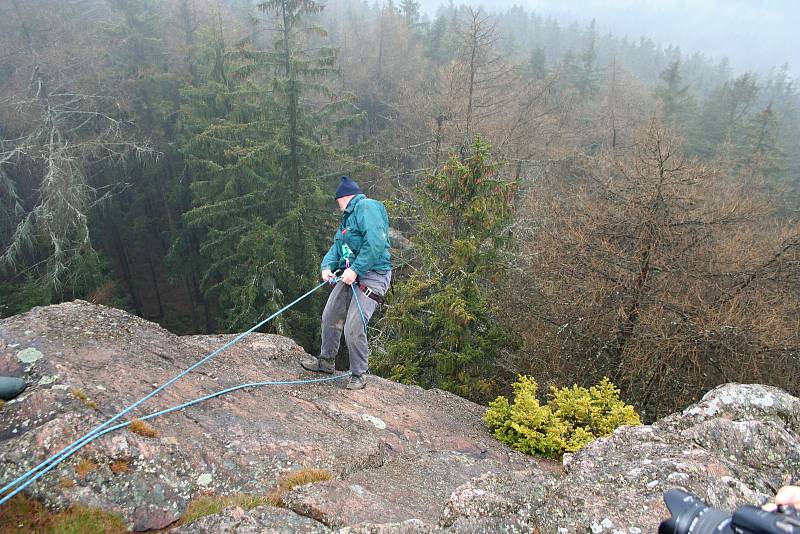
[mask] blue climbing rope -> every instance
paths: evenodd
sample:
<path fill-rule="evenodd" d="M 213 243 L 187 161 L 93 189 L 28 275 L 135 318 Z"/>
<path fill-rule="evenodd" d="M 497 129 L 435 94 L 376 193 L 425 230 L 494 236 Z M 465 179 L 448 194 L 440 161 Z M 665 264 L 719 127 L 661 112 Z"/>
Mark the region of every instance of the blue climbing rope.
<path fill-rule="evenodd" d="M 358 295 L 355 285 L 351 285 L 352 292 L 358 308 L 360 316 L 364 326 L 364 331 L 367 335 L 367 321 L 364 314 Z"/>
<path fill-rule="evenodd" d="M 338 376 L 315 379 L 280 381 L 268 381 L 243 384 L 218 391 L 169 408 L 154 412 L 139 418 L 141 420 L 146 420 L 178 411 L 207 400 L 242 389 L 273 385 L 291 385 L 317 383 L 343 379 L 350 376 L 349 372 Z M 130 425 L 133 421 L 127 421 L 103 429 L 95 434 L 90 434 L 74 443 L 68 454 L 62 455 L 50 463 L 7 495 L 0 499 L 0 506 L 18 493 L 53 469 L 79 449 L 108 433 L 121 429 Z"/>
<path fill-rule="evenodd" d="M 107 427 L 117 420 L 206 362 L 233 345 L 265 324 L 315 292 L 329 282 L 322 282 L 276 312 L 206 356 L 185 370 L 156 388 L 154 390 L 71 443 L 60 451 L 1 488 L 0 495 L 21 484 L 27 479 L 31 479 L 22 486 L 0 500 L 0 505 L 51 469 L 88 443 L 110 431 Z M 253 383 L 241 386 L 220 392 L 189 402 L 186 406 L 244 387 L 253 387 Z M 345 374 L 333 378 L 304 381 L 298 381 L 295 383 L 307 383 L 319 381 L 340 379 L 349 375 Z M 112 427 L 116 429 L 128 426 L 129 422 Z M 175 407 L 161 412 L 166 413 L 183 408 Z M 273 385 L 273 383 L 254 383 L 262 385 Z M 161 414 L 157 412 L 148 417 L 154 417 Z M 36 476 L 39 471 L 43 472 Z"/>

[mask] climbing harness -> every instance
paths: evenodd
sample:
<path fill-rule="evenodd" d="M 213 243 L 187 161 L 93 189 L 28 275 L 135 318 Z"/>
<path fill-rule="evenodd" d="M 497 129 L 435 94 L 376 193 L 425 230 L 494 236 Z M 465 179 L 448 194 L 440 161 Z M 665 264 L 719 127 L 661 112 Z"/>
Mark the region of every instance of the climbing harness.
<path fill-rule="evenodd" d="M 108 433 L 130 425 L 131 421 L 110 425 L 196 368 L 210 360 L 218 354 L 237 343 L 242 339 L 309 296 L 328 283 L 336 284 L 341 279 L 337 276 L 326 282 L 321 283 L 254 326 L 239 335 L 177 375 L 156 388 L 151 392 L 96 427 L 36 466 L 1 488 L 0 495 L 11 491 L 0 499 L 0 506 L 58 465 L 87 444 Z M 229 388 L 186 402 L 182 404 L 143 416 L 140 420 L 146 420 L 180 410 L 209 399 L 241 389 L 272 385 L 283 385 L 317 383 L 347 378 L 351 373 L 346 373 L 338 376 L 315 379 L 287 381 L 273 381 L 249 383 Z M 366 331 L 366 321 L 360 304 L 356 298 Z"/>
<path fill-rule="evenodd" d="M 374 291 L 358 279 L 358 287 L 364 294 L 367 297 L 382 305 L 385 303 L 385 297 L 382 295 Z M 350 258 L 353 254 L 353 253 L 349 246 L 345 242 L 341 246 L 341 251 L 342 257 L 345 261 L 345 268 L 350 268 Z M 347 230 L 346 229 L 342 231 L 343 235 Z M 353 294 L 357 297 L 355 290 Z M 362 311 L 362 321 L 364 317 Z M 366 332 L 366 320 L 365 322 L 365 330 Z M 359 302 L 359 309 L 361 308 Z"/>
<path fill-rule="evenodd" d="M 364 282 L 359 281 L 358 284 L 359 289 L 363 292 L 365 296 L 373 300 L 379 304 L 379 305 L 383 305 L 385 302 L 385 297 L 382 295 L 374 291 L 363 283 Z"/>

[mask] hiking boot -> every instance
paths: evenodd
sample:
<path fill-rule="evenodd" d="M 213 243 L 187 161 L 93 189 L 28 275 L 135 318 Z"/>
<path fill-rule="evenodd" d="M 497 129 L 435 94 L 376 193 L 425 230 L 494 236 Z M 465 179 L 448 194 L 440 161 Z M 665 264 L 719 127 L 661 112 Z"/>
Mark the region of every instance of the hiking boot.
<path fill-rule="evenodd" d="M 326 373 L 327 374 L 333 374 L 335 370 L 335 363 L 333 359 L 324 359 L 311 356 L 308 356 L 301 359 L 300 363 L 303 368 L 310 371 Z"/>
<path fill-rule="evenodd" d="M 366 377 L 363 375 L 351 375 L 351 376 L 346 386 L 346 389 L 351 390 L 357 390 L 364 389 L 366 385 Z"/>

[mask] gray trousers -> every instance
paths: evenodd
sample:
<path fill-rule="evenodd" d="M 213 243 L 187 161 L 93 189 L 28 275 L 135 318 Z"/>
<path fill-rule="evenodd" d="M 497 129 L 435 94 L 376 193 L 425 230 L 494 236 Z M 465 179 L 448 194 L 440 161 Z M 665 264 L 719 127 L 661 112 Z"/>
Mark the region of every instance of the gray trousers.
<path fill-rule="evenodd" d="M 365 296 L 356 283 L 352 287 L 340 281 L 333 289 L 328 299 L 322 315 L 322 325 L 320 358 L 334 360 L 338 351 L 343 331 L 349 355 L 350 369 L 353 375 L 362 375 L 368 371 L 369 348 L 364 323 L 354 298 L 358 298 L 365 321 L 369 321 L 377 306 L 377 302 Z M 372 290 L 382 295 L 386 295 L 391 279 L 391 271 L 369 271 L 358 279 Z"/>

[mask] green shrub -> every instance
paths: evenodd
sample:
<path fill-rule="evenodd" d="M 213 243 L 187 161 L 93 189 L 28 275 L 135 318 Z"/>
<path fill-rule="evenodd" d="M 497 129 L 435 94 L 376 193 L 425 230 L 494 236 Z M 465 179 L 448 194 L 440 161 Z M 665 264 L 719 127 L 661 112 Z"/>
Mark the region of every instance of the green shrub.
<path fill-rule="evenodd" d="M 525 453 L 557 458 L 564 453 L 577 451 L 598 437 L 609 435 L 616 428 L 623 425 L 641 425 L 641 420 L 633 407 L 624 403 L 619 397 L 620 391 L 606 377 L 597 385 L 587 388 L 578 386 L 559 388 L 551 387 L 548 403 L 542 406 L 537 397 L 537 382 L 530 377 L 522 376 L 513 385 L 514 399 L 512 404 L 503 395 L 493 401 L 484 416 L 485 423 L 496 438 Z"/>

